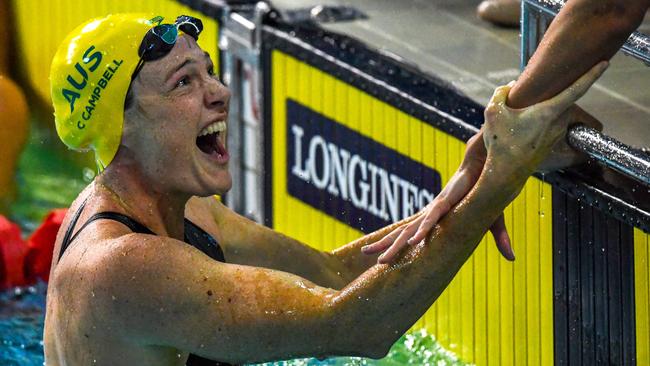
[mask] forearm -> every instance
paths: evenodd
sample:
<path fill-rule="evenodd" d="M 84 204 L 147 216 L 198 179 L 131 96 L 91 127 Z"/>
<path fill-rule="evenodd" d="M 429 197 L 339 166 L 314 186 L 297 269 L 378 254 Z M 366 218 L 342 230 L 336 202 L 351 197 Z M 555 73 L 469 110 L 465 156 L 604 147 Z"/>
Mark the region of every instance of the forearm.
<path fill-rule="evenodd" d="M 610 59 L 620 48 L 632 31 L 638 27 L 650 2 L 646 0 L 633 1 L 615 0 L 598 1 L 590 0 L 572 0 L 567 3 L 548 29 L 537 50 L 530 60 L 528 65 L 508 95 L 508 105 L 513 108 L 523 108 L 547 99 L 562 91 L 599 61 Z"/>
<path fill-rule="evenodd" d="M 376 337 L 368 341 L 380 349 L 386 349 L 424 313 L 446 287 L 463 264 L 469 257 L 488 228 L 522 187 L 526 179 L 524 175 L 504 174 L 497 174 L 498 170 L 490 172 L 492 164 L 488 164 L 474 189 L 441 222 L 426 239 L 424 243 L 409 248 L 394 265 L 375 265 L 339 293 L 333 300 L 333 308 L 340 321 L 338 326 L 350 329 L 361 329 L 364 333 L 364 337 Z M 365 332 L 368 326 L 381 328 L 371 332 Z M 509 177 L 507 182 L 504 177 Z"/>
<path fill-rule="evenodd" d="M 309 246 L 299 241 L 261 226 L 257 226 L 252 230 L 246 231 L 242 228 L 241 232 L 247 235 L 245 244 L 240 244 L 235 247 L 239 254 L 232 256 L 231 262 L 245 265 L 261 267 L 292 273 L 324 287 L 335 289 L 341 289 L 350 281 L 344 266 L 337 258 L 330 254 Z"/>

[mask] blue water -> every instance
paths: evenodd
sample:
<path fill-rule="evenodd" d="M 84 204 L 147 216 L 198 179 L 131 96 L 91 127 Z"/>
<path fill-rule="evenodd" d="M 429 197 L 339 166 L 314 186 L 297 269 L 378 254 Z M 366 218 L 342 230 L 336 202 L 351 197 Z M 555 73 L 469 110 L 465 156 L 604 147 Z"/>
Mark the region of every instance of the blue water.
<path fill-rule="evenodd" d="M 43 329 L 46 285 L 40 283 L 34 286 L 14 289 L 0 293 L 0 365 L 7 366 L 40 366 L 44 364 L 43 354 L 42 333 Z"/>

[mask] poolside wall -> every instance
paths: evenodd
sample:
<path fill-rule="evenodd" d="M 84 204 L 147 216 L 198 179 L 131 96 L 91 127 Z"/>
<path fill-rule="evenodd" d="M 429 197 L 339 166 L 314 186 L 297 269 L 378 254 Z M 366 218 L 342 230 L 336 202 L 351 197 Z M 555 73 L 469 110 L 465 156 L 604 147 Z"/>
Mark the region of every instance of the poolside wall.
<path fill-rule="evenodd" d="M 264 28 L 263 56 L 266 170 L 267 223 L 275 229 L 324 250 L 331 250 L 371 231 L 382 223 L 381 196 L 387 203 L 396 198 L 380 183 L 373 189 L 370 175 L 382 169 L 398 178 L 390 182 L 407 187 L 418 186 L 423 175 L 440 175 L 440 187 L 434 183 L 431 188 L 436 195 L 460 164 L 467 139 L 482 122 L 482 108 L 445 83 L 397 60 L 389 59 L 357 41 L 319 29 L 276 24 Z M 489 234 L 429 311 L 414 327 L 425 327 L 463 360 L 481 365 L 649 364 L 648 296 L 648 235 L 630 222 L 648 231 L 648 219 L 642 215 L 629 215 L 627 209 L 593 193 L 592 187 L 565 174 L 531 177 L 520 195 L 506 210 L 505 217 L 517 258 L 513 264 L 501 258 Z M 367 190 L 377 197 L 374 211 L 371 203 L 350 195 L 355 188 L 359 196 Z M 412 204 L 397 197 L 399 219 L 409 214 Z M 346 201 L 343 191 L 343 176 L 350 180 Z M 411 170 L 405 175 L 403 166 L 408 165 Z M 357 154 L 356 165 L 350 161 Z"/>

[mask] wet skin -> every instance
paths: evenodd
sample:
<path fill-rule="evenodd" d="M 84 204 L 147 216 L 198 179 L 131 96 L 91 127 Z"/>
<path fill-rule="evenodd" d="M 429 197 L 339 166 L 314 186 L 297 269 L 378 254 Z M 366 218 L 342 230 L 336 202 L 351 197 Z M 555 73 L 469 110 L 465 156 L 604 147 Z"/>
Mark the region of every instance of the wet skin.
<path fill-rule="evenodd" d="M 623 0 L 572 0 L 565 5 L 549 27 L 521 76 L 517 79 L 508 96 L 508 106 L 515 108 L 524 108 L 554 96 L 566 88 L 580 76 L 600 61 L 609 59 L 618 51 L 632 31 L 639 26 L 650 4 L 650 0 L 627 1 Z M 422 240 L 428 231 L 456 204 L 471 190 L 483 169 L 487 153 L 483 143 L 483 129 L 469 140 L 463 161 L 444 189 L 428 207 L 425 214 L 408 226 L 394 231 L 386 239 L 367 249 L 370 254 L 383 253 L 380 262 L 391 262 L 399 251 L 410 242 L 416 243 Z M 564 140 L 560 140 L 549 157 L 539 167 L 539 171 L 552 171 L 585 162 L 585 156 L 570 148 Z M 503 218 L 501 215 L 490 228 L 500 251 L 509 260 L 515 259 Z M 581 123 L 601 131 L 602 124 L 575 104 L 571 116 L 572 123 Z M 486 0 L 482 4 L 498 4 L 501 0 Z M 502 4 L 511 1 L 504 0 Z"/>
<path fill-rule="evenodd" d="M 145 224 L 159 236 L 135 234 L 120 224 L 109 220 L 95 221 L 75 240 L 57 264 L 63 231 L 58 236 L 48 291 L 44 341 L 47 365 L 183 365 L 189 352 L 220 361 L 233 363 L 256 362 L 306 356 L 358 355 L 381 358 L 391 346 L 431 305 L 475 248 L 488 227 L 520 190 L 527 178 L 566 128 L 566 120 L 556 117 L 588 88 L 602 70 L 594 70 L 566 93 L 533 109 L 511 110 L 504 106 L 508 88 L 498 90 L 486 113 L 486 136 L 497 136 L 487 142 L 487 160 L 475 187 L 420 244 L 407 248 L 394 265 L 376 264 L 377 257 L 362 255 L 359 249 L 384 237 L 394 229 L 416 219 L 417 215 L 378 231 L 330 253 L 321 252 L 243 218 L 209 196 L 226 192 L 232 183 L 225 161 L 208 156 L 197 147 L 196 138 L 208 123 L 226 118 L 230 94 L 211 74 L 209 62 L 193 40 L 182 38 L 166 58 L 146 64 L 134 85 L 135 103 L 126 113 L 123 141 L 115 159 L 73 203 L 63 226 L 64 230 L 83 199 L 89 200 L 76 228 L 93 214 L 102 211 L 119 211 Z M 215 237 L 223 247 L 228 264 L 217 262 L 182 241 L 184 215 Z M 521 122 L 531 118 L 545 121 L 536 124 Z"/>

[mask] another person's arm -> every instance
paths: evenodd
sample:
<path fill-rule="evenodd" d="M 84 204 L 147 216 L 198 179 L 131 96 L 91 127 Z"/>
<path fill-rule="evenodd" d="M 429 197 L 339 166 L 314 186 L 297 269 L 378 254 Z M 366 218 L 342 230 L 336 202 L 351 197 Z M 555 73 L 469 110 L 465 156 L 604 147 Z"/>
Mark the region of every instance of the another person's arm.
<path fill-rule="evenodd" d="M 550 26 L 521 76 L 517 79 L 508 96 L 507 105 L 512 108 L 523 108 L 552 97 L 572 83 L 587 70 L 600 61 L 610 59 L 621 47 L 631 32 L 638 27 L 650 5 L 650 0 L 629 1 L 625 0 L 572 0 L 567 2 Z M 386 262 L 391 262 L 406 244 L 419 242 L 430 229 L 473 187 L 482 168 L 486 154 L 481 131 L 468 141 L 465 159 L 441 195 L 425 209 L 425 213 L 420 218 L 404 228 L 396 240 L 384 239 L 370 249 L 370 253 L 374 254 L 386 251 L 381 258 Z M 491 229 L 498 247 L 506 259 L 515 259 L 502 216 L 493 225 Z M 583 111 L 576 109 L 575 116 L 587 122 L 594 119 Z M 546 168 L 569 165 L 573 160 L 566 161 L 554 161 Z"/>
<path fill-rule="evenodd" d="M 356 355 L 382 358 L 396 340 L 429 308 L 473 251 L 488 227 L 522 188 L 524 183 L 566 128 L 566 118 L 556 118 L 574 101 L 581 96 L 603 70 L 602 65 L 593 69 L 572 88 L 553 99 L 522 111 L 512 111 L 505 106 L 508 87 L 497 88 L 493 102 L 487 109 L 486 143 L 488 150 L 485 166 L 474 188 L 421 244 L 410 247 L 394 265 L 375 265 L 339 291 L 317 286 L 297 276 L 274 270 L 216 262 L 195 249 L 173 239 L 156 237 L 159 250 L 154 257 L 142 245 L 143 235 L 134 234 L 123 238 L 114 248 L 115 256 L 106 265 L 98 265 L 94 276 L 99 277 L 97 282 L 111 285 L 95 289 L 93 300 L 105 305 L 110 314 L 116 314 L 115 327 L 122 330 L 122 336 L 141 345 L 174 347 L 206 357 L 234 363 L 257 362 L 305 356 Z M 528 123 L 530 119 L 539 119 L 541 123 Z"/>
<path fill-rule="evenodd" d="M 608 60 L 619 50 L 631 33 L 639 26 L 650 4 L 650 0 L 569 0 L 551 24 L 522 74 L 518 79 L 508 95 L 508 106 L 512 108 L 523 108 L 547 99 L 562 91 L 599 61 Z"/>

